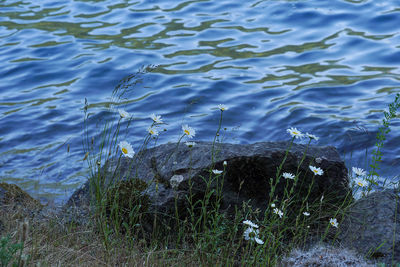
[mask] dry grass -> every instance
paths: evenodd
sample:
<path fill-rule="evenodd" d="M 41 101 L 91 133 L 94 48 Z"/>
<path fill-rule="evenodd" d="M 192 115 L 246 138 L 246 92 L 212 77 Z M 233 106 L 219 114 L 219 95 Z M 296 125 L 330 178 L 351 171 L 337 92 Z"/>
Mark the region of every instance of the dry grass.
<path fill-rule="evenodd" d="M 116 237 L 111 247 L 107 250 L 103 243 L 101 236 L 95 226 L 94 221 L 85 219 L 83 223 L 80 217 L 71 219 L 71 214 L 61 214 L 57 209 L 45 208 L 46 211 L 34 212 L 30 209 L 27 209 L 20 206 L 2 206 L 0 214 L 1 230 L 0 232 L 1 236 L 10 236 L 10 243 L 19 243 L 21 240 L 22 230 L 21 225 L 25 222 L 30 226 L 24 242 L 23 255 L 29 255 L 28 261 L 20 263 L 21 266 L 164 266 L 183 266 L 202 265 L 197 256 L 194 249 L 175 249 L 151 247 L 147 245 L 148 242 L 144 240 L 124 240 L 120 237 Z M 19 257 L 17 254 L 15 260 Z"/>

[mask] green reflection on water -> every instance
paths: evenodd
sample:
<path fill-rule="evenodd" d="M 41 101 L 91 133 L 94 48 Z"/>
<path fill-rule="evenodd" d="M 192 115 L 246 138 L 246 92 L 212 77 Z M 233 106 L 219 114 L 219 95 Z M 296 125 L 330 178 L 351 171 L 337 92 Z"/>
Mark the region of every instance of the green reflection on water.
<path fill-rule="evenodd" d="M 46 42 L 38 44 L 30 45 L 29 47 L 37 48 L 38 47 L 48 47 L 60 45 L 68 43 L 72 43 L 70 42 L 66 42 L 68 41 L 63 42 L 49 41 Z"/>
<path fill-rule="evenodd" d="M 52 97 L 54 98 L 36 99 L 34 99 L 25 101 L 15 102 L 0 102 L 0 106 L 8 106 L 23 105 L 33 103 L 31 106 L 35 106 L 40 105 L 47 102 L 59 99 L 60 98 L 56 98 Z"/>
<path fill-rule="evenodd" d="M 10 110 L 3 113 L 3 115 L 8 115 L 19 111 L 23 109 L 22 108 L 18 108 L 16 109 Z"/>
<path fill-rule="evenodd" d="M 71 80 L 61 83 L 48 84 L 46 85 L 36 87 L 32 90 L 45 88 L 52 87 L 60 87 L 69 86 L 74 83 L 78 80 L 80 79 L 80 77 L 76 77 L 78 78 L 75 78 Z"/>
<path fill-rule="evenodd" d="M 25 57 L 23 58 L 22 58 L 10 61 L 10 62 L 14 63 L 19 62 L 36 61 L 46 60 L 42 58 L 35 58 Z"/>

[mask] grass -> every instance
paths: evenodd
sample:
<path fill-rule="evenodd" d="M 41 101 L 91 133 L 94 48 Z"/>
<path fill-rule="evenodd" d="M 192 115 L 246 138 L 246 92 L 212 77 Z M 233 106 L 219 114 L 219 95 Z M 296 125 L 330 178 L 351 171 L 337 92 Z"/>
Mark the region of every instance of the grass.
<path fill-rule="evenodd" d="M 271 190 L 266 195 L 270 201 L 265 211 L 255 210 L 247 203 L 235 208 L 234 217 L 228 217 L 220 211 L 226 164 L 219 170 L 215 170 L 218 159 L 218 144 L 223 141 L 223 114 L 229 110 L 225 105 L 218 106 L 219 120 L 210 153 L 212 164 L 206 175 L 202 177 L 206 187 L 205 194 L 200 197 L 194 194 L 193 184 L 189 182 L 189 193 L 186 197 L 187 209 L 184 217 L 176 202 L 175 212 L 167 223 L 156 215 L 149 216 L 147 212 L 149 200 L 142 192 L 151 185 L 157 188 L 161 181 L 156 178 L 147 184 L 137 176 L 142 161 L 141 155 L 151 144 L 155 146 L 164 125 L 161 117 L 153 116 L 142 142 L 134 154 L 127 143 L 121 143 L 121 136 L 128 137 L 133 118 L 127 112 L 120 110 L 118 119 L 112 119 L 101 124 L 100 138 L 93 138 L 89 133 L 91 119 L 90 106 L 85 100 L 85 136 L 83 143 L 85 158 L 91 171 L 89 176 L 93 208 L 84 214 L 69 211 L 44 213 L 34 216 L 22 206 L 5 206 L 0 218 L 3 225 L 2 238 L 0 242 L 0 259 L 3 266 L 193 266 L 278 266 L 285 255 L 298 248 L 308 248 L 312 242 L 333 242 L 336 237 L 337 220 L 339 226 L 353 198 L 349 194 L 340 204 L 332 207 L 329 194 L 311 203 L 309 197 L 314 181 L 310 184 L 308 194 L 302 195 L 294 190 L 304 174 L 299 170 L 306 157 L 308 146 L 316 137 L 308 134 L 309 141 L 296 172 L 288 175 L 284 168 L 291 145 L 303 135 L 296 129 L 292 128 L 287 131 L 292 137 L 291 142 L 281 163 L 277 169 L 274 177 L 269 180 Z M 400 105 L 400 94 L 390 106 L 377 137 L 377 142 L 367 179 L 370 185 L 376 183 L 385 135 L 389 133 L 389 120 L 396 118 L 396 112 Z M 113 92 L 111 110 L 117 115 L 116 108 L 127 104 L 126 95 L 141 80 L 141 76 L 155 67 L 149 67 L 121 81 Z M 135 170 L 130 174 L 131 180 L 124 182 L 118 168 L 113 169 L 112 180 L 107 180 L 101 167 L 110 160 L 115 160 L 117 166 L 128 156 Z M 178 145 L 196 135 L 194 129 L 184 126 L 177 141 Z M 361 190 L 367 195 L 371 187 L 354 185 L 354 191 Z M 315 178 L 324 170 L 309 168 Z M 277 187 L 284 184 L 283 196 L 277 196 Z M 166 160 L 174 160 L 172 153 Z"/>

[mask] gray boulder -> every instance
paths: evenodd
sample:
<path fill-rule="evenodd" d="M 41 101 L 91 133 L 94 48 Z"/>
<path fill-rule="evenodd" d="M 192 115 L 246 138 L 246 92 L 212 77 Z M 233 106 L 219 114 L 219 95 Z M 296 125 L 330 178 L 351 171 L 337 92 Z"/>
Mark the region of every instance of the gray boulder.
<path fill-rule="evenodd" d="M 287 180 L 281 177 L 272 196 L 270 196 L 271 184 L 276 182 L 276 173 L 281 163 L 285 160 L 281 172 L 300 173 L 299 180 L 294 191 L 298 196 L 306 196 L 309 188 L 312 184 L 308 202 L 317 201 L 324 195 L 327 204 L 340 204 L 350 193 L 348 182 L 347 170 L 336 149 L 331 146 L 324 147 L 309 145 L 292 144 L 286 157 L 286 152 L 291 143 L 286 142 L 263 142 L 252 144 L 215 144 L 214 148 L 212 142 L 198 142 L 191 149 L 184 144 L 166 144 L 145 150 L 132 159 L 122 157 L 108 161 L 101 170 L 100 177 L 105 186 L 109 186 L 136 178 L 144 181 L 147 185 L 142 194 L 146 196 L 149 212 L 157 211 L 158 214 L 173 214 L 177 204 L 180 216 L 186 216 L 187 198 L 191 191 L 193 202 L 202 199 L 207 189 L 208 182 L 211 190 L 217 190 L 223 178 L 221 210 L 232 216 L 235 206 L 242 206 L 244 200 L 254 208 L 258 208 L 263 212 L 268 205 L 271 198 L 283 201 L 284 187 L 293 185 L 293 180 Z M 79 206 L 90 202 L 90 185 L 88 181 L 83 187 L 75 192 L 68 202 L 66 206 Z M 325 171 L 322 176 L 314 176 L 308 167 L 311 165 L 318 167 Z M 218 178 L 210 170 L 225 170 Z M 211 158 L 214 150 L 214 159 Z M 222 164 L 226 161 L 227 165 Z"/>
<path fill-rule="evenodd" d="M 289 255 L 286 255 L 278 266 L 283 267 L 290 267 L 294 266 L 299 267 L 308 267 L 312 266 L 325 267 L 370 267 L 377 266 L 371 261 L 365 260 L 362 256 L 357 254 L 353 251 L 345 248 L 333 247 L 326 244 L 317 244 L 308 250 L 294 249 L 296 250 L 291 251 Z"/>
<path fill-rule="evenodd" d="M 399 192 L 395 190 L 386 190 L 379 192 L 374 192 L 356 201 L 350 208 L 341 224 L 339 238 L 341 245 L 355 249 L 360 253 L 379 262 L 383 262 L 391 266 L 395 263 L 400 264 L 400 212 Z"/>

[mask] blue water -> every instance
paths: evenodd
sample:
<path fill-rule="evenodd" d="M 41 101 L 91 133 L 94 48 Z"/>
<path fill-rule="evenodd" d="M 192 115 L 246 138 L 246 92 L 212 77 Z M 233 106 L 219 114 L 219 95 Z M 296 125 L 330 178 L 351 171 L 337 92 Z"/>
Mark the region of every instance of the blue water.
<path fill-rule="evenodd" d="M 143 75 L 143 81 L 135 87 L 120 107 L 134 114 L 131 130 L 125 137 L 137 149 L 151 122 L 147 117 L 152 113 L 163 115 L 167 130 L 160 137 L 158 143 L 178 140 L 183 122 L 197 130 L 195 140 L 211 140 L 217 127 L 220 112 L 213 108 L 221 103 L 230 107 L 225 113 L 223 126 L 227 128 L 225 141 L 233 143 L 251 143 L 259 141 L 290 140 L 285 130 L 291 126 L 320 137 L 318 144 L 336 146 L 349 167 L 356 166 L 365 168 L 375 143 L 375 136 L 388 105 L 400 89 L 400 5 L 398 1 L 348 0 L 316 1 L 234 1 L 117 0 L 21 1 L 2 0 L 0 4 L 0 146 L 0 181 L 15 183 L 43 201 L 62 202 L 88 178 L 88 168 L 82 147 L 83 123 L 85 97 L 89 103 L 88 110 L 94 120 L 88 127 L 90 136 L 99 139 L 101 119 L 119 118 L 110 108 L 112 90 L 122 78 L 150 64 L 159 66 L 153 72 Z M 393 180 L 400 174 L 400 120 L 392 120 L 392 132 L 388 135 L 383 152 L 380 174 Z"/>

